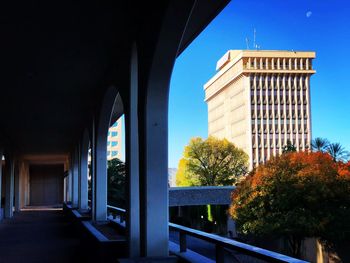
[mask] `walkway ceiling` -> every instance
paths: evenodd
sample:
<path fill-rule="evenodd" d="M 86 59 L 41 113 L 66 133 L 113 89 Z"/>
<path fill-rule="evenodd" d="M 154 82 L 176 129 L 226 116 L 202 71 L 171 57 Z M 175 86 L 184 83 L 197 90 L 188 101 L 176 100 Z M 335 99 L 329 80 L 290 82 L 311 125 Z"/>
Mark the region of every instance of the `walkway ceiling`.
<path fill-rule="evenodd" d="M 159 25 L 165 8 L 166 0 L 162 5 L 143 7 L 138 6 L 137 1 L 98 1 L 92 2 L 66 1 L 6 1 L 0 4 L 0 59 L 1 78 L 0 83 L 0 135 L 3 141 L 12 143 L 18 152 L 26 154 L 67 153 L 72 147 L 90 121 L 91 116 L 98 106 L 107 87 L 119 79 L 128 78 L 118 70 L 128 63 L 131 39 L 137 39 L 141 30 L 139 26 L 142 22 L 142 37 L 148 34 L 152 39 L 160 29 L 154 25 Z M 228 1 L 216 1 L 206 0 L 197 2 L 180 50 L 185 48 Z"/>

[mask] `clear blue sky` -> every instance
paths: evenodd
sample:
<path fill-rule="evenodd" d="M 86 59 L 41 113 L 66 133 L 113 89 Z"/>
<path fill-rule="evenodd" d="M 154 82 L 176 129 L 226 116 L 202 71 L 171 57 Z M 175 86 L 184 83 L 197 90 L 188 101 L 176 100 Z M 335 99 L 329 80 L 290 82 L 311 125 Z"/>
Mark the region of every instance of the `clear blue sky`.
<path fill-rule="evenodd" d="M 169 167 L 177 167 L 185 145 L 189 142 L 190 138 L 196 136 L 207 137 L 207 104 L 203 101 L 204 97 L 203 85 L 215 74 L 216 61 L 229 49 L 246 49 L 246 36 L 253 42 L 253 31 L 256 27 L 257 42 L 263 49 L 282 50 L 308 50 L 316 52 L 316 58 L 313 65 L 317 73 L 311 77 L 311 97 L 312 127 L 313 137 L 324 137 L 333 142 L 339 142 L 350 151 L 350 25 L 350 3 L 345 0 L 271 0 L 267 1 L 249 0 L 235 0 L 230 3 L 180 56 L 175 64 L 170 87 L 169 112 Z"/>

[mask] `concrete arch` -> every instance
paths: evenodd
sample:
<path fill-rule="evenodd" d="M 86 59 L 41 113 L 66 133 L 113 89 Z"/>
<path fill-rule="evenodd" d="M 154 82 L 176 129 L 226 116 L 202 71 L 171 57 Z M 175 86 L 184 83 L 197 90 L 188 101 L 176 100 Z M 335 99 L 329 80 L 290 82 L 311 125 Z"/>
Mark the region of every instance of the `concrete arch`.
<path fill-rule="evenodd" d="M 120 94 L 115 86 L 111 86 L 107 88 L 99 111 L 97 115 L 95 115 L 93 127 L 92 150 L 92 216 L 94 221 L 105 221 L 107 217 L 107 141 L 108 129 L 113 118 L 119 117 L 123 113 L 119 110 L 123 108 Z"/>
<path fill-rule="evenodd" d="M 14 196 L 14 192 L 15 162 L 14 156 L 12 153 L 4 151 L 6 152 L 4 153 L 5 159 L 5 201 L 4 214 L 4 218 L 12 218 L 13 216 Z"/>
<path fill-rule="evenodd" d="M 140 175 L 141 225 L 141 256 L 168 256 L 168 250 L 167 242 L 169 237 L 168 230 L 168 180 L 167 176 L 168 170 L 168 105 L 169 87 L 172 71 L 185 30 L 196 1 L 169 1 L 155 47 L 152 57 L 148 61 L 149 65 L 144 63 L 139 67 L 140 85 L 144 91 L 139 90 L 143 95 L 140 102 L 141 118 L 139 126 L 140 132 Z M 141 54 L 140 61 L 147 61 L 147 58 L 143 58 Z M 181 19 L 178 17 L 181 13 Z"/>
<path fill-rule="evenodd" d="M 78 195 L 78 209 L 83 212 L 87 210 L 88 208 L 88 158 L 90 141 L 88 128 L 86 128 L 83 133 L 82 138 L 80 142 L 79 153 L 79 168 L 78 172 L 79 176 Z"/>

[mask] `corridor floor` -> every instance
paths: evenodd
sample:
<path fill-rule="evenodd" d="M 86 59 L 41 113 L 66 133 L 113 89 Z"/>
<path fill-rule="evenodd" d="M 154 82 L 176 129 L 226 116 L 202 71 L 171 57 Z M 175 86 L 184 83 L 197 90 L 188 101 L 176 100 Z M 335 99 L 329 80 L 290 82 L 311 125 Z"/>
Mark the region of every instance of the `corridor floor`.
<path fill-rule="evenodd" d="M 72 225 L 64 215 L 62 210 L 52 210 L 50 211 L 24 211 L 16 213 L 13 219 L 6 219 L 0 222 L 0 263 L 19 263 L 60 262 L 80 262 L 84 261 L 80 256 L 81 254 L 80 241 Z"/>

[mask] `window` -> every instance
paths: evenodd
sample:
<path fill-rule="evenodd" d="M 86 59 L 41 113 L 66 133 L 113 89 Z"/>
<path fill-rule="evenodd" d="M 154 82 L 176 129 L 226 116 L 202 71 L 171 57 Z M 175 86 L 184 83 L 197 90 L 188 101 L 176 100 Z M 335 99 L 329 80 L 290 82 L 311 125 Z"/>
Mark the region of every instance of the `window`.
<path fill-rule="evenodd" d="M 111 144 L 112 148 L 114 146 L 116 146 L 118 145 L 118 141 L 112 141 Z"/>
<path fill-rule="evenodd" d="M 113 127 L 117 127 L 118 125 L 118 121 L 117 121 L 111 126 Z"/>
<path fill-rule="evenodd" d="M 118 151 L 112 151 L 112 157 L 114 157 L 118 155 Z"/>
<path fill-rule="evenodd" d="M 114 137 L 118 135 L 118 132 L 114 131 L 112 131 L 110 136 Z"/>

